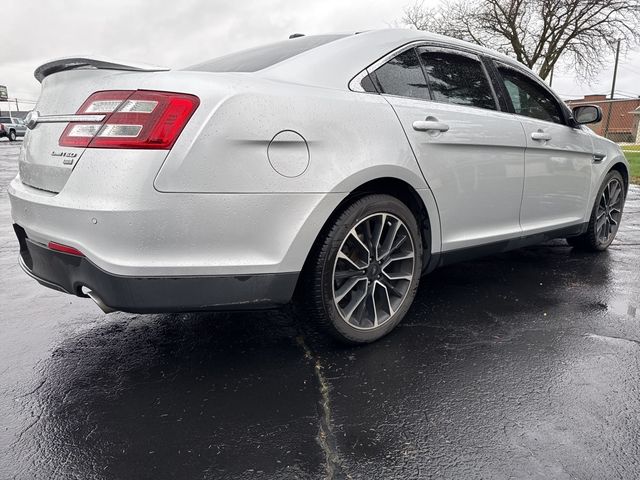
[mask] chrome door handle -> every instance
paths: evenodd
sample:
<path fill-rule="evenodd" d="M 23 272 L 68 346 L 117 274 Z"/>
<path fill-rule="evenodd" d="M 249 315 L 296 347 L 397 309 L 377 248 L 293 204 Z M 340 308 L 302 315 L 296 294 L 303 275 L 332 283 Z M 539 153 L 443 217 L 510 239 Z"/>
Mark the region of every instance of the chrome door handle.
<path fill-rule="evenodd" d="M 547 141 L 552 139 L 551 135 L 541 130 L 536 131 L 531 133 L 531 137 L 533 140 L 540 141 Z"/>
<path fill-rule="evenodd" d="M 435 117 L 429 116 L 424 120 L 414 121 L 412 125 L 414 130 L 419 131 L 430 131 L 445 132 L 449 130 L 449 125 L 445 123 L 438 121 Z"/>

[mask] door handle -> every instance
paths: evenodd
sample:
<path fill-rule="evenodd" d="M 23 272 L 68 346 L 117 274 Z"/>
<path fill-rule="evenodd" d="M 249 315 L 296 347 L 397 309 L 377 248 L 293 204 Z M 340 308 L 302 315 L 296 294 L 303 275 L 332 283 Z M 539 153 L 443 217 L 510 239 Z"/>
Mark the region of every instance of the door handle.
<path fill-rule="evenodd" d="M 533 140 L 540 141 L 547 141 L 552 139 L 551 135 L 541 130 L 536 131 L 531 133 L 531 137 Z"/>
<path fill-rule="evenodd" d="M 449 125 L 445 123 L 438 121 L 434 116 L 429 116 L 424 120 L 414 121 L 412 125 L 414 130 L 419 131 L 430 131 L 445 132 L 449 130 Z"/>

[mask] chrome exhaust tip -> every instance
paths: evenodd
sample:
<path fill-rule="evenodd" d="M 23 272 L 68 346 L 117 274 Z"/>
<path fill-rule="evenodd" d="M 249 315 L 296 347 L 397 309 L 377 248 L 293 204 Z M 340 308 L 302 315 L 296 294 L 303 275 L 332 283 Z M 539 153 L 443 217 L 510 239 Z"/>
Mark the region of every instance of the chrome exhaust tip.
<path fill-rule="evenodd" d="M 105 314 L 116 312 L 117 310 L 113 309 L 105 304 L 94 292 L 86 288 L 83 288 L 83 293 L 89 296 L 100 308 Z"/>

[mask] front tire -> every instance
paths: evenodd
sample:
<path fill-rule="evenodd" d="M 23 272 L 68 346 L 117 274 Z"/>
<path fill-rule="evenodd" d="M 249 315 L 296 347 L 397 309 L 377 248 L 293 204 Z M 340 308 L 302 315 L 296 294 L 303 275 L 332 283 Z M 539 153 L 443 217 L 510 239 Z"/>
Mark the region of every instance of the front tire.
<path fill-rule="evenodd" d="M 305 273 L 302 299 L 311 316 L 324 329 L 342 342 L 353 344 L 373 342 L 390 332 L 404 317 L 416 295 L 423 263 L 423 251 L 422 240 L 416 218 L 409 208 L 399 200 L 389 195 L 369 195 L 356 200 L 343 210 L 316 244 Z"/>
<path fill-rule="evenodd" d="M 614 239 L 617 233 L 621 219 L 625 198 L 624 180 L 618 171 L 613 170 L 607 174 L 598 192 L 592 211 L 587 231 L 579 236 L 567 238 L 567 242 L 575 248 L 591 251 L 603 251 L 607 249 Z"/>
<path fill-rule="evenodd" d="M 12 142 L 16 141 L 17 137 L 16 132 L 12 130 L 9 133 L 9 141 Z"/>

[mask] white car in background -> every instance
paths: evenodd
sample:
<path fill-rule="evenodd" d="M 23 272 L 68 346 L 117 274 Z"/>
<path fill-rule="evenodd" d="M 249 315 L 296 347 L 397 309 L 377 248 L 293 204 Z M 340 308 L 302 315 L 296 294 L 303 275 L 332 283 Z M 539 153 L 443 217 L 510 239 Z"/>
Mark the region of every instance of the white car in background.
<path fill-rule="evenodd" d="M 18 137 L 24 137 L 27 129 L 22 119 L 15 118 L 11 117 L 0 117 L 0 138 L 6 137 L 12 142 L 17 140 Z"/>
<path fill-rule="evenodd" d="M 449 263 L 563 236 L 573 245 L 596 251 L 606 249 L 618 230 L 629 180 L 629 167 L 619 148 L 582 125 L 600 120 L 600 109 L 585 105 L 571 110 L 533 73 L 507 56 L 460 41 L 423 32 L 393 29 L 346 35 L 303 36 L 233 54 L 180 70 L 73 57 L 39 66 L 35 74 L 42 83 L 41 99 L 25 121 L 30 128 L 19 156 L 19 174 L 8 187 L 23 269 L 42 284 L 78 296 L 91 296 L 105 311 L 160 312 L 270 308 L 297 300 L 331 333 L 347 343 L 373 342 L 393 329 L 409 310 L 422 275 Z"/>

